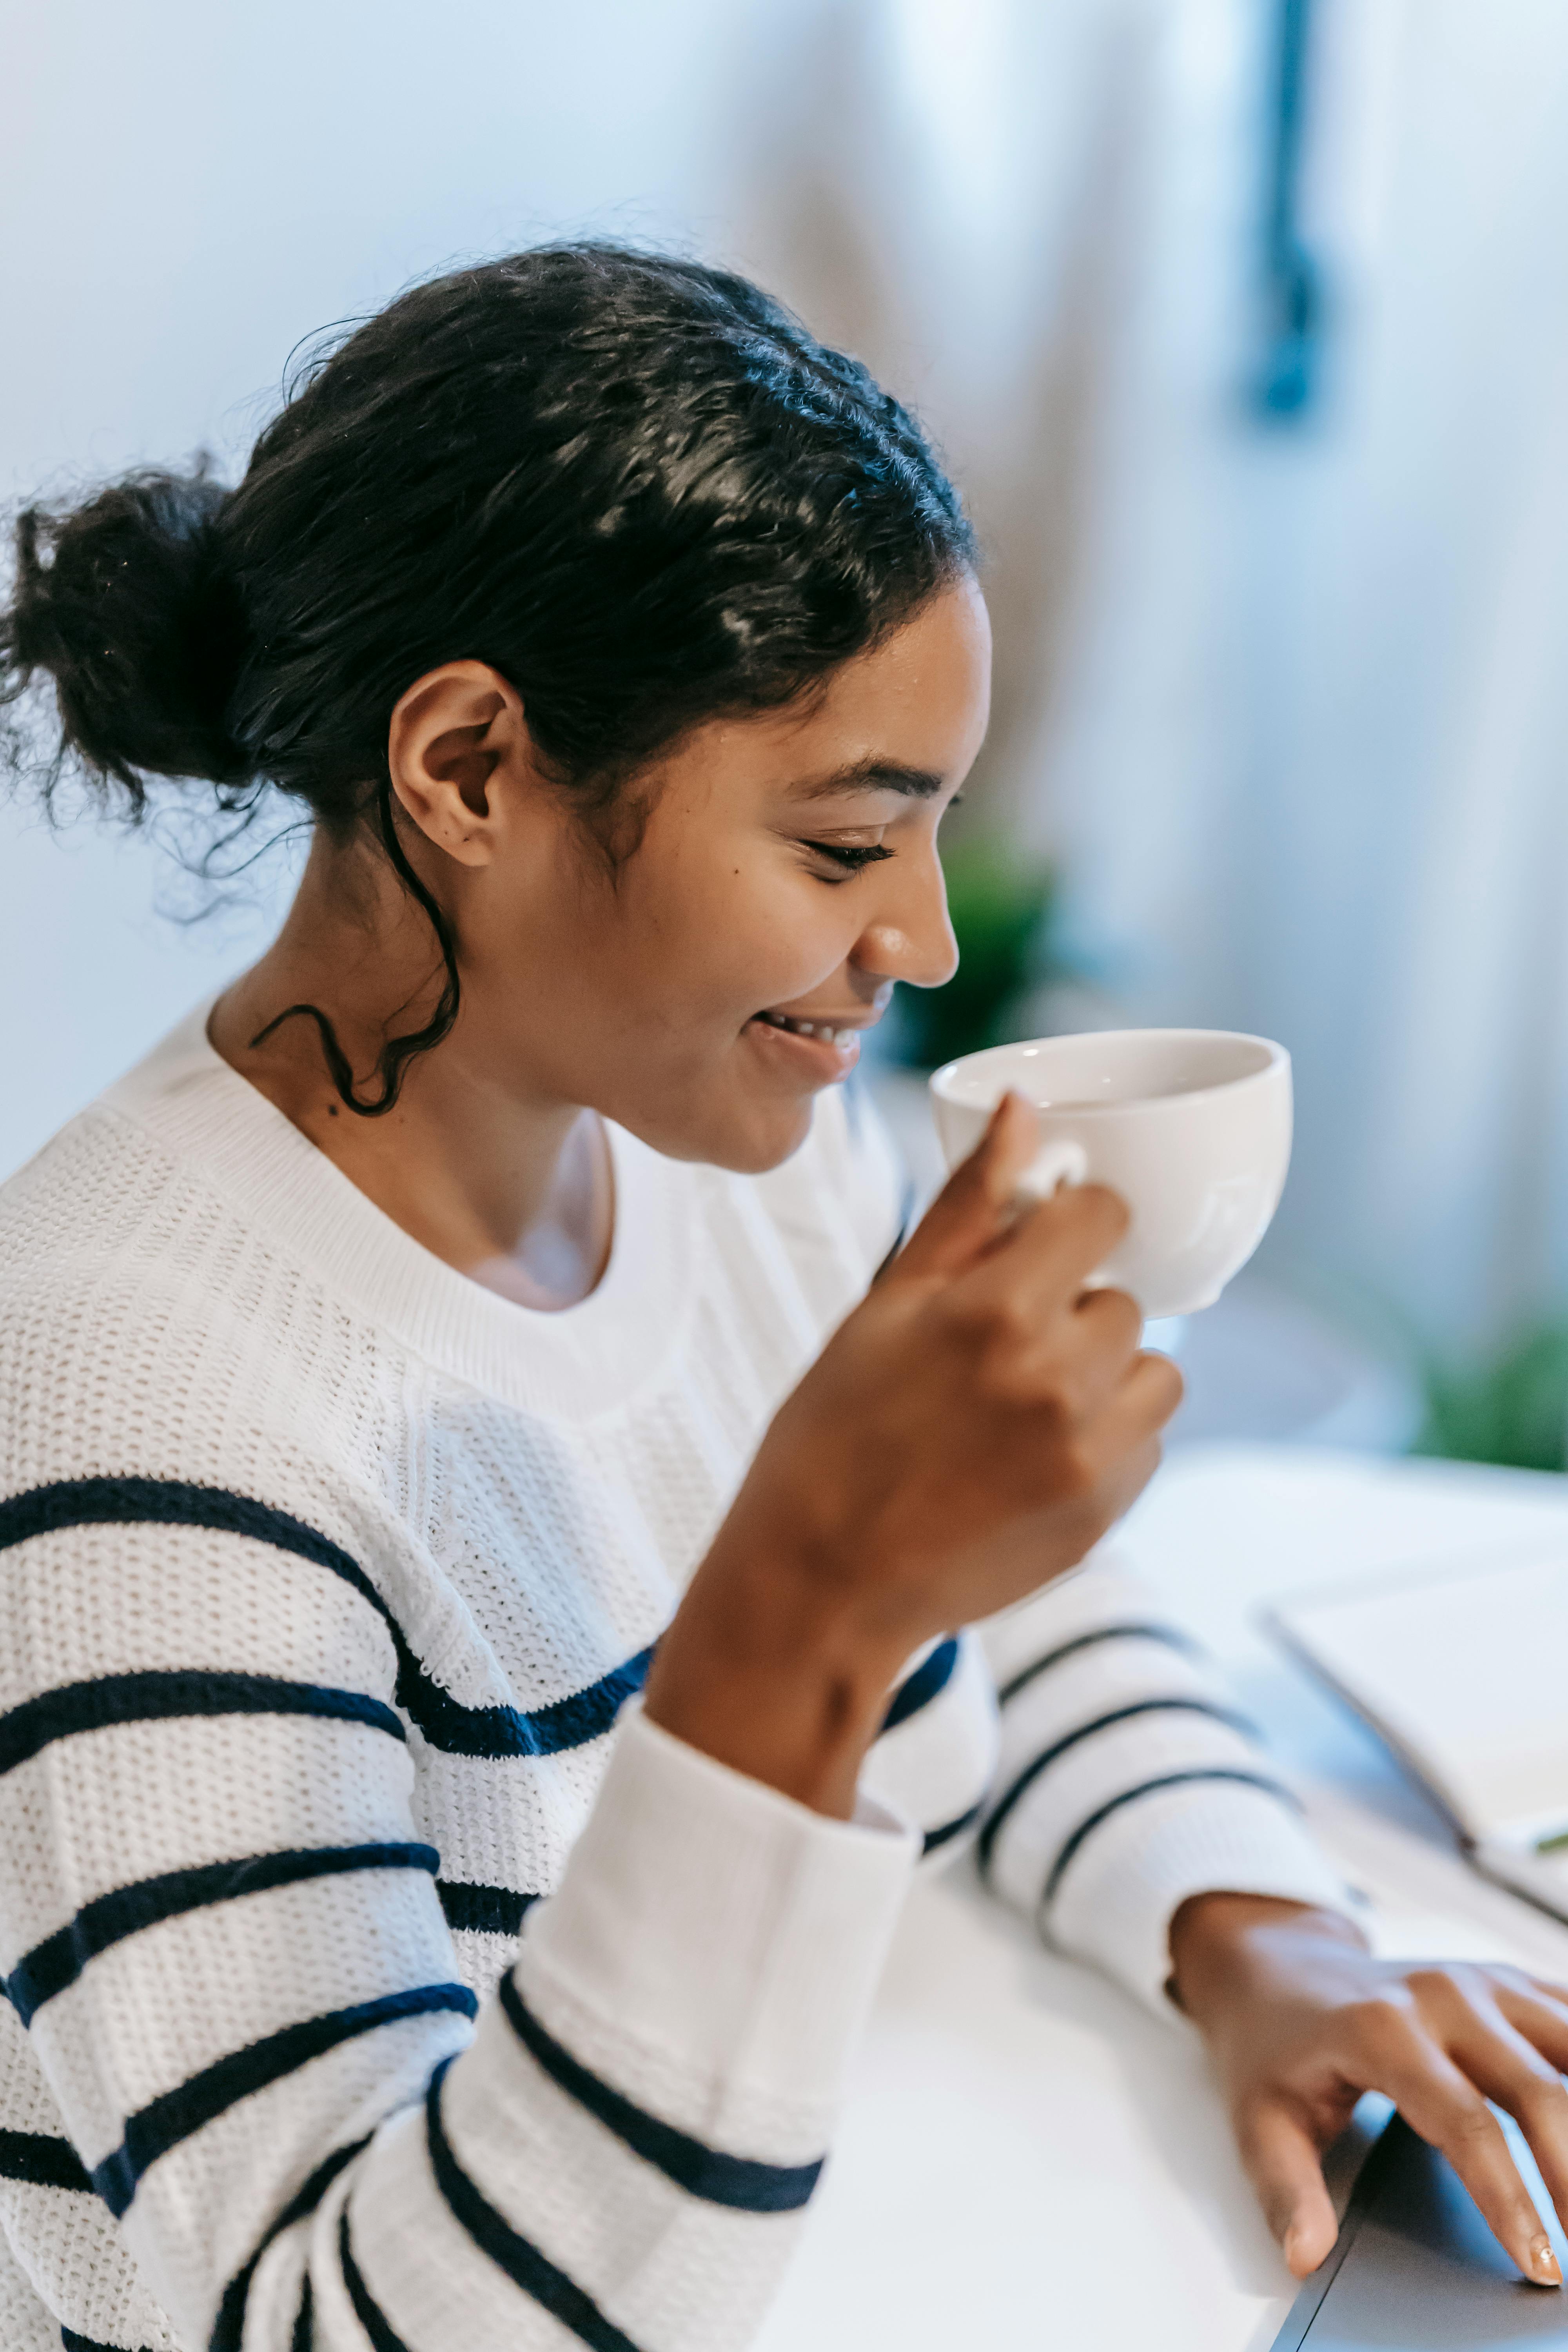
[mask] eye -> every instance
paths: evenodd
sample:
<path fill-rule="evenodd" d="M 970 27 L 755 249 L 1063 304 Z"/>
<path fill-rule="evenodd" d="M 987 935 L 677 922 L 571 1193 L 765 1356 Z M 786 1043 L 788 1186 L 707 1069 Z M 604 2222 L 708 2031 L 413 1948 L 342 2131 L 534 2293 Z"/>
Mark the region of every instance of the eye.
<path fill-rule="evenodd" d="M 804 845 L 814 853 L 839 866 L 847 875 L 853 875 L 870 864 L 889 858 L 896 853 L 883 845 L 854 845 L 812 841 Z"/>

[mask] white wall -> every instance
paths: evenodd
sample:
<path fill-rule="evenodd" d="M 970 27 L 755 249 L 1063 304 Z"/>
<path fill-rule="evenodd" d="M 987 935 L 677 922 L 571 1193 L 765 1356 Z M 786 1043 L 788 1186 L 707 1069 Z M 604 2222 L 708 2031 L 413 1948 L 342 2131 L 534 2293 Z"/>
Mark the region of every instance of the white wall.
<path fill-rule="evenodd" d="M 973 794 L 1067 866 L 1081 943 L 1134 1016 L 1269 1030 L 1296 1052 L 1301 1116 L 1297 1165 L 1273 1244 L 1438 1337 L 1470 1338 L 1568 1297 L 1568 928 L 1561 918 L 1568 824 L 1568 11 L 1556 0 L 1319 0 L 1318 121 L 1308 220 L 1331 273 L 1324 401 L 1300 433 L 1258 433 L 1240 394 L 1258 358 L 1257 153 L 1275 0 L 274 0 L 264 9 L 184 0 L 0 0 L 0 500 L 209 446 L 232 465 L 267 410 L 292 345 L 447 261 L 580 228 L 685 241 L 752 268 L 920 403 L 953 460 L 986 541 L 999 656 L 994 732 Z M 264 937 L 283 877 L 257 879 L 249 909 L 190 932 L 155 914 L 178 871 L 144 844 L 86 832 L 58 847 L 24 806 L 0 807 L 0 1173 L 21 1157 Z"/>
<path fill-rule="evenodd" d="M 597 0 L 565 7 L 528 0 L 471 0 L 460 10 L 397 0 L 269 0 L 266 8 L 170 0 L 128 10 L 116 0 L 5 0 L 0 17 L 0 502 L 68 491 L 80 480 L 210 447 L 231 467 L 269 407 L 289 349 L 324 323 L 367 310 L 442 261 L 512 247 L 563 228 L 722 242 L 726 228 L 703 194 L 728 135 L 718 95 L 732 73 L 735 12 L 722 0 Z M 0 1168 L 3 1174 L 264 940 L 289 877 L 286 858 L 254 877 L 248 907 L 191 931 L 158 914 L 160 900 L 190 901 L 174 865 L 149 842 L 89 825 L 52 839 L 25 798 L 0 803 Z M 752 2 L 747 28 L 753 38 L 775 7 Z"/>

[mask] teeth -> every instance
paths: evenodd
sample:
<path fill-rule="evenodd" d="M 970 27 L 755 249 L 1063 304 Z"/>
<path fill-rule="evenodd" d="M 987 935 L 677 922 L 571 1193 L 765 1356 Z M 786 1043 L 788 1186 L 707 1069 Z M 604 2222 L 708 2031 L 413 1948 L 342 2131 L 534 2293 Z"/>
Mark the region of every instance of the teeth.
<path fill-rule="evenodd" d="M 793 1034 L 830 1043 L 841 1049 L 858 1034 L 853 1027 L 835 1028 L 829 1024 L 809 1022 L 769 1011 L 758 1016 L 766 1024 Z"/>

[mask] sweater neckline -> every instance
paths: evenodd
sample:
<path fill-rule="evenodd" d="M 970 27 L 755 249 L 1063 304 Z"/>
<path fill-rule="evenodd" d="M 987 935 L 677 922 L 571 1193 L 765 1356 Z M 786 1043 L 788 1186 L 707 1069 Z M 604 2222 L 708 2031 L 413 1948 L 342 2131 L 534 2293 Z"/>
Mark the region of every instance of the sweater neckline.
<path fill-rule="evenodd" d="M 211 1045 L 205 1030 L 216 992 L 205 1000 L 136 1067 L 105 1092 L 101 1102 L 152 1133 L 176 1161 L 197 1171 L 257 1229 L 275 1238 L 325 1286 L 429 1363 L 521 1409 L 559 1418 L 588 1419 L 617 1407 L 656 1374 L 679 1344 L 692 1299 L 700 1191 L 709 1171 L 666 1160 L 613 1121 L 604 1121 L 614 1176 L 614 1220 L 609 1258 L 595 1289 L 572 1307 L 533 1309 L 486 1288 L 438 1259 L 378 1207 Z"/>

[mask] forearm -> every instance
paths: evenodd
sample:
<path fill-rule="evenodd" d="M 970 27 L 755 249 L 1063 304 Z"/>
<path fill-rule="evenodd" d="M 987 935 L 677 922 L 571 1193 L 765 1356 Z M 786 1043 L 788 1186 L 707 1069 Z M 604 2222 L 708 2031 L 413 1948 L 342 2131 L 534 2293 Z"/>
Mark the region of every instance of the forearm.
<path fill-rule="evenodd" d="M 830 2143 L 845 2069 L 909 1880 L 913 1843 L 891 1832 L 828 1822 L 683 1747 L 633 1713 L 558 1892 L 531 1915 L 519 1961 L 439 2094 L 448 2158 L 424 2161 L 429 2120 L 388 2127 L 416 2158 L 389 2193 L 369 2182 L 353 2208 L 363 2278 L 402 2341 L 501 2352 L 553 2343 L 568 2289 L 606 2345 L 626 2338 L 643 2352 L 730 2352 L 750 2339 L 771 2299 Z M 335 2253 L 318 2227 L 309 2256 L 331 2295 Z"/>
<path fill-rule="evenodd" d="M 129 2254 L 183 2341 L 289 2352 L 308 2304 L 310 2341 L 335 2352 L 384 2327 L 410 2346 L 519 2352 L 556 2341 L 563 2299 L 651 2352 L 743 2342 L 766 2303 L 826 2144 L 843 2067 L 908 1883 L 913 1839 L 826 1820 L 630 1717 L 556 1893 L 529 1912 L 520 1961 L 477 2018 L 432 1880 L 439 1862 L 411 1820 L 407 1734 L 393 1703 L 397 1661 L 382 1617 L 333 1570 L 235 1537 L 162 1525 L 104 1529 L 78 1552 L 59 1532 L 18 1545 L 10 1562 L 0 1707 L 10 1744 L 0 1784 L 0 1826 L 28 1865 L 0 1903 L 15 2065 L 47 2194 L 115 2214 L 115 2262 Z M 204 1656 L 202 1675 L 147 1665 L 149 1644 L 163 1657 Z M 101 1720 L 83 1714 L 83 1692 L 121 1694 Z M 74 1628 L 68 1662 L 50 1627 Z"/>
<path fill-rule="evenodd" d="M 820 1813 L 847 1822 L 854 1814 L 860 1767 L 880 1724 L 891 1683 L 920 1637 L 914 1630 L 873 1633 L 850 1601 L 779 1548 L 747 1544 L 743 1530 L 726 1530 L 703 1564 L 658 1647 L 645 1695 L 648 1719 L 700 1752 Z"/>
<path fill-rule="evenodd" d="M 1331 1907 L 1343 1900 L 1341 1882 L 1314 1847 L 1289 1792 L 1224 1684 L 1157 1591 L 1103 1554 L 1078 1576 L 984 1629 L 1001 1696 L 1002 1762 L 981 1849 L 994 1891 L 1043 1925 L 1052 1940 L 1106 1969 L 1156 2010 L 1164 2007 L 1172 1916 L 1190 1898 L 1219 1888 Z"/>

